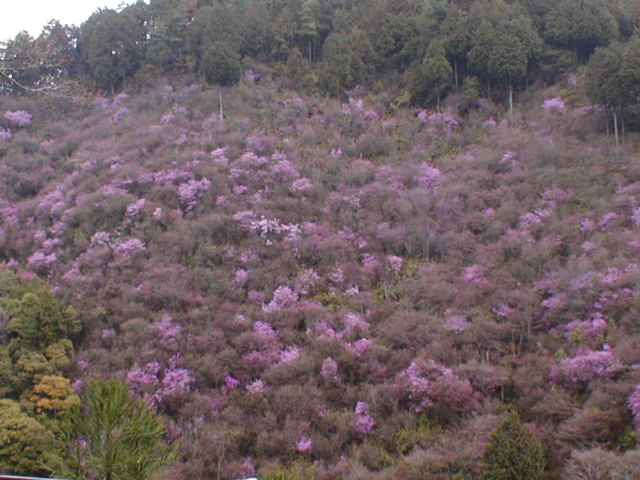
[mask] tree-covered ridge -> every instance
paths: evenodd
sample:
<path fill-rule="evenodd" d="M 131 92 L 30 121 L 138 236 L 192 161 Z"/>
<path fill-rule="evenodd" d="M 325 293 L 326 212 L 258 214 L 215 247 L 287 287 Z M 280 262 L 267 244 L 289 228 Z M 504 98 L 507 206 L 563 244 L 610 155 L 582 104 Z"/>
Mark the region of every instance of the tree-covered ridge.
<path fill-rule="evenodd" d="M 254 0 L 232 1 L 142 0 L 121 10 L 100 9 L 78 28 L 69 28 L 52 21 L 35 40 L 23 32 L 7 43 L 2 50 L 3 87 L 6 92 L 64 86 L 64 79 L 112 92 L 125 86 L 134 79 L 161 73 L 192 72 L 213 83 L 225 77 L 225 82 L 234 77 L 232 72 L 211 74 L 222 52 L 242 60 L 245 66 L 262 63 L 302 87 L 339 95 L 359 84 L 367 85 L 393 74 L 407 75 L 407 92 L 412 102 L 434 104 L 441 96 L 475 78 L 483 83 L 482 94 L 508 94 L 538 80 L 551 81 L 587 61 L 595 49 L 632 38 L 640 21 L 640 3 L 636 0 L 512 0 L 455 1 L 451 0 L 375 0 L 364 2 L 348 0 Z"/>

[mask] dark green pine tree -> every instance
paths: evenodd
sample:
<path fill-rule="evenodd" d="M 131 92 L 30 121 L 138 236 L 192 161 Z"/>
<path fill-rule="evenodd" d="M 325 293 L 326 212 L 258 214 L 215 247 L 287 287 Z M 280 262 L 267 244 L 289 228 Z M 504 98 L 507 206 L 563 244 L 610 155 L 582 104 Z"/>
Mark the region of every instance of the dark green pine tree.
<path fill-rule="evenodd" d="M 343 94 L 345 90 L 352 88 L 359 84 L 363 85 L 368 83 L 374 74 L 374 66 L 377 61 L 375 53 L 364 31 L 355 28 L 348 32 L 333 32 L 327 39 L 324 45 L 323 60 L 319 82 L 322 89 L 331 95 L 337 96 Z"/>
<path fill-rule="evenodd" d="M 139 68 L 143 53 L 140 41 L 144 34 L 140 29 L 140 25 L 132 15 L 120 14 L 114 10 L 104 9 L 96 12 L 82 25 L 78 45 L 81 59 L 86 68 L 90 80 L 96 87 L 113 92 L 124 85 L 125 81 Z"/>
<path fill-rule="evenodd" d="M 422 65 L 422 70 L 426 83 L 434 96 L 436 97 L 438 106 L 439 107 L 441 97 L 447 89 L 451 86 L 453 78 L 453 71 L 448 61 L 445 56 L 444 48 L 438 43 L 434 43 L 427 51 L 425 58 Z"/>
<path fill-rule="evenodd" d="M 626 105 L 629 91 L 625 89 L 622 79 L 622 70 L 624 62 L 624 49 L 620 44 L 614 43 L 608 47 L 599 47 L 591 57 L 585 71 L 585 86 L 587 94 L 593 101 L 605 107 L 607 114 L 612 113 L 614 134 L 616 145 L 619 145 L 618 122 L 618 117 L 621 110 Z M 607 117 L 607 131 L 609 127 L 609 121 Z"/>
<path fill-rule="evenodd" d="M 606 3 L 599 0 L 562 0 L 555 3 L 554 7 L 548 12 L 543 30 L 546 40 L 550 43 L 557 46 L 574 49 L 582 59 L 586 59 L 596 47 L 607 45 L 618 36 L 618 30 L 615 20 L 607 8 Z"/>
<path fill-rule="evenodd" d="M 223 95 L 223 87 L 237 83 L 241 77 L 242 71 L 239 56 L 230 45 L 219 41 L 212 44 L 206 48 L 202 61 L 202 73 L 207 83 L 211 85 L 216 84 L 219 86 L 219 111 L 220 119 L 224 120 Z"/>
<path fill-rule="evenodd" d="M 481 480 L 538 480 L 542 478 L 545 467 L 545 460 L 542 447 L 528 428 L 523 425 L 517 414 L 511 414 L 503 420 L 493 432 L 483 456 L 481 471 Z"/>
<path fill-rule="evenodd" d="M 127 386 L 115 380 L 93 380 L 87 386 L 82 408 L 74 407 L 62 418 L 60 424 L 63 440 L 67 447 L 66 455 L 58 459 L 57 465 L 51 465 L 56 473 L 75 478 L 92 478 L 98 480 L 150 480 L 172 457 L 173 449 L 163 444 L 161 440 L 165 430 L 161 419 L 153 415 L 145 403 L 131 397 Z"/>
<path fill-rule="evenodd" d="M 640 34 L 636 34 L 627 44 L 624 51 L 624 58 L 620 72 L 620 78 L 623 90 L 626 92 L 627 104 L 634 105 L 640 104 Z"/>

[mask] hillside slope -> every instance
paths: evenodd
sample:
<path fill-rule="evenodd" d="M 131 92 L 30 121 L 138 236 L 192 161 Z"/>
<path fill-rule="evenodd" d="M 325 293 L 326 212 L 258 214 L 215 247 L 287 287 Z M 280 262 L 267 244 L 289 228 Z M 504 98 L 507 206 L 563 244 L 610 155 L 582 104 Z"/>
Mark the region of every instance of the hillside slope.
<path fill-rule="evenodd" d="M 218 91 L 194 85 L 162 83 L 143 93 L 122 94 L 56 114 L 31 98 L 0 98 L 4 129 L 0 133 L 0 261 L 25 277 L 41 275 L 76 308 L 85 328 L 70 375 L 78 388 L 92 375 L 115 375 L 166 418 L 173 439 L 182 441 L 182 454 L 170 478 L 219 478 L 287 470 L 295 478 L 424 478 L 477 478 L 486 441 L 506 410 L 516 409 L 546 447 L 549 478 L 566 478 L 583 463 L 605 457 L 578 451 L 601 446 L 624 468 L 634 468 L 634 420 L 640 421 L 638 307 L 640 228 L 640 172 L 636 138 L 628 137 L 618 151 L 599 129 L 600 111 L 583 103 L 579 85 L 556 86 L 552 92 L 528 91 L 512 118 L 487 104 L 464 120 L 449 110 L 432 112 L 395 108 L 390 94 L 353 94 L 348 104 L 319 97 L 303 97 L 264 78 L 256 85 L 249 76 L 226 94 L 225 120 L 218 119 Z"/>

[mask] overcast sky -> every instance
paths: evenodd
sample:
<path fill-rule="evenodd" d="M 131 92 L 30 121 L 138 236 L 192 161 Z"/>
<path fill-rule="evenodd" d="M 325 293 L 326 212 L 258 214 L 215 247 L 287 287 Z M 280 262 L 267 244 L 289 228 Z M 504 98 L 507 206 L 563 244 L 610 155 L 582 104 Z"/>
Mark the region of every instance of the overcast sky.
<path fill-rule="evenodd" d="M 81 25 L 96 9 L 105 7 L 115 8 L 122 4 L 134 3 L 134 0 L 90 0 L 0 0 L 3 4 L 2 11 L 0 15 L 0 41 L 4 41 L 15 37 L 20 30 L 27 30 L 32 36 L 36 37 L 42 32 L 42 27 L 52 19 L 57 19 L 63 24 Z"/>

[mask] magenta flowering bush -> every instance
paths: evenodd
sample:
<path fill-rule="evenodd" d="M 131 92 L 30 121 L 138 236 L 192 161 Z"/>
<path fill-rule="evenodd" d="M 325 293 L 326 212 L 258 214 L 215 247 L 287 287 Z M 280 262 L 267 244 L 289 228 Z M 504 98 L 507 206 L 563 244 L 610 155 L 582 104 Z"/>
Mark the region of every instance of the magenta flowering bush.
<path fill-rule="evenodd" d="M 24 128 L 29 126 L 32 124 L 33 116 L 26 111 L 22 110 L 18 110 L 14 111 L 7 110 L 4 114 L 4 118 L 9 121 L 11 125 L 19 128 Z"/>
<path fill-rule="evenodd" d="M 636 387 L 628 398 L 627 403 L 628 407 L 630 410 L 634 418 L 634 425 L 636 429 L 640 427 L 640 387 L 636 386 Z"/>
<path fill-rule="evenodd" d="M 376 425 L 376 421 L 370 416 L 369 412 L 369 408 L 367 403 L 362 401 L 358 401 L 356 405 L 355 410 L 354 427 L 357 433 L 361 435 L 366 435 L 371 434 L 374 429 Z"/>
<path fill-rule="evenodd" d="M 408 399 L 411 406 L 416 412 L 430 411 L 435 414 L 448 416 L 454 414 L 460 414 L 474 410 L 480 405 L 481 395 L 475 391 L 469 381 L 460 378 L 450 369 L 431 360 L 411 362 L 408 368 L 399 374 L 398 379 L 399 386 Z"/>
<path fill-rule="evenodd" d="M 551 376 L 554 381 L 560 383 L 565 382 L 576 385 L 584 384 L 598 377 L 610 377 L 616 374 L 623 368 L 619 361 L 609 349 L 605 347 L 603 351 L 597 351 L 587 350 L 572 357 L 568 357 L 562 360 L 559 365 L 553 367 L 551 371 Z"/>
<path fill-rule="evenodd" d="M 544 100 L 542 104 L 542 108 L 549 111 L 553 112 L 562 113 L 566 110 L 565 102 L 559 97 L 553 97 Z"/>

